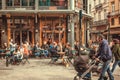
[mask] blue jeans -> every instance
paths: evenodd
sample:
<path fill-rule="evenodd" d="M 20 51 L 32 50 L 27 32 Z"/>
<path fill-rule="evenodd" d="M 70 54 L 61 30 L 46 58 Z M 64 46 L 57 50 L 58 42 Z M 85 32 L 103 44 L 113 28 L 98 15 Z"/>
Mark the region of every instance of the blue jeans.
<path fill-rule="evenodd" d="M 114 80 L 114 78 L 110 69 L 110 64 L 111 60 L 109 60 L 103 63 L 103 65 L 102 70 L 100 76 L 98 80 L 104 80 L 105 74 L 106 70 L 108 74 L 108 75 L 110 79 L 110 80 Z"/>
<path fill-rule="evenodd" d="M 112 73 L 113 73 L 117 65 L 119 65 L 120 68 L 120 60 L 116 61 L 115 61 L 112 67 L 112 71 L 111 69 Z"/>
<path fill-rule="evenodd" d="M 36 51 L 35 56 L 40 56 L 40 54 L 41 53 L 37 52 Z"/>
<path fill-rule="evenodd" d="M 47 58 L 48 55 L 48 51 L 46 50 L 44 50 L 44 54 Z"/>

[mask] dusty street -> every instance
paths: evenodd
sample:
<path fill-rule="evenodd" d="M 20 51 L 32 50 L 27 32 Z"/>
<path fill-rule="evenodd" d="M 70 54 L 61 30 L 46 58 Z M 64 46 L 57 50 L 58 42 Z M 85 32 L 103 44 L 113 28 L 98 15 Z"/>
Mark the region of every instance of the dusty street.
<path fill-rule="evenodd" d="M 5 66 L 5 64 L 3 60 L 1 64 L 0 62 L 0 80 L 73 80 L 73 78 L 76 74 L 76 72 L 73 67 L 69 67 L 67 68 L 64 66 L 60 64 L 48 64 L 50 60 L 48 59 L 30 59 L 29 62 L 30 60 L 30 64 L 20 65 L 9 66 L 7 69 Z M 115 78 L 115 80 L 119 80 L 120 77 L 119 73 L 120 75 L 120 69 L 117 69 L 114 74 Z M 97 80 L 98 77 L 94 75 L 93 78 L 93 80 Z"/>

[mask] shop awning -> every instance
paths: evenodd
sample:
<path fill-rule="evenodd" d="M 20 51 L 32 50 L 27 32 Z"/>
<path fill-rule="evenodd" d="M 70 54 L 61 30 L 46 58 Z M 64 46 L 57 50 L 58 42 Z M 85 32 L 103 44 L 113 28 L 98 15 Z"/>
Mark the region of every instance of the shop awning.
<path fill-rule="evenodd" d="M 111 28 L 110 30 L 110 34 L 120 34 L 120 27 L 114 27 L 116 28 Z M 108 34 L 108 32 L 103 33 L 106 34 Z"/>
<path fill-rule="evenodd" d="M 18 9 L 16 10 L 0 10 L 1 15 L 2 14 L 9 13 L 48 13 L 46 14 L 51 13 L 62 13 L 71 14 L 75 14 L 75 13 L 79 14 L 79 10 L 68 10 L 70 9 L 62 10 L 25 10 L 19 9 L 21 10 Z M 82 12 L 83 16 L 90 18 L 93 18 L 91 15 L 84 12 Z"/>

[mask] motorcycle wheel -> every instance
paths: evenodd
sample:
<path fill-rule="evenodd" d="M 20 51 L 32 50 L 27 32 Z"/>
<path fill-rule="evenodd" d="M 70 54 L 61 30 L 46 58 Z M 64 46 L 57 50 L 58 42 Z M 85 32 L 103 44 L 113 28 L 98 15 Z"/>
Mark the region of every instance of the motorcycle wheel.
<path fill-rule="evenodd" d="M 75 76 L 73 80 L 79 80 L 79 77 L 77 76 Z"/>

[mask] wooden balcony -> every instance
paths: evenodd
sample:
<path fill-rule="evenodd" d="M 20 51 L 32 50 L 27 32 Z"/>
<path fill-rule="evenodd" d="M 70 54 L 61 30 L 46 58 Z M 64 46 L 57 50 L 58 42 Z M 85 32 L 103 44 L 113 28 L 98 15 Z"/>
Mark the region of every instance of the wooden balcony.
<path fill-rule="evenodd" d="M 93 22 L 93 26 L 98 26 L 107 25 L 108 24 L 108 20 L 106 19 L 102 20 L 96 21 Z"/>

